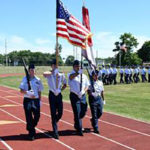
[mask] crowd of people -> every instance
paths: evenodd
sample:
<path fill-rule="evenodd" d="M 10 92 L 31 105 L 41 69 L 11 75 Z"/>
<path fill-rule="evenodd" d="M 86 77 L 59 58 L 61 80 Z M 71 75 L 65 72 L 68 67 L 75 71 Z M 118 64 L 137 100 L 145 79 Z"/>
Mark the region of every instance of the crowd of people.
<path fill-rule="evenodd" d="M 125 83 L 128 84 L 133 83 L 137 83 L 141 81 L 142 82 L 150 82 L 150 67 L 140 66 L 128 66 L 122 67 L 122 66 L 118 68 L 114 65 L 112 65 L 112 68 L 110 65 L 106 65 L 106 66 L 99 67 L 99 72 L 98 76 L 101 81 L 102 79 L 102 82 L 106 85 L 121 83 Z M 119 78 L 119 80 L 117 83 L 117 79 Z M 119 76 L 119 77 L 116 76 L 120 75 Z"/>

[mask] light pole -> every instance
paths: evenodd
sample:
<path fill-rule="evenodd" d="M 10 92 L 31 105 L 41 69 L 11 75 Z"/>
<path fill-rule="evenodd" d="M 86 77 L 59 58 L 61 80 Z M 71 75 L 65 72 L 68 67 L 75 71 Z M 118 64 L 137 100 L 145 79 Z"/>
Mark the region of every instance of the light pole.
<path fill-rule="evenodd" d="M 5 39 L 5 55 L 6 59 L 5 57 L 6 65 L 7 66 L 8 66 L 8 62 L 7 53 L 7 39 Z"/>
<path fill-rule="evenodd" d="M 119 56 L 119 66 L 121 66 L 121 51 L 120 49 Z"/>

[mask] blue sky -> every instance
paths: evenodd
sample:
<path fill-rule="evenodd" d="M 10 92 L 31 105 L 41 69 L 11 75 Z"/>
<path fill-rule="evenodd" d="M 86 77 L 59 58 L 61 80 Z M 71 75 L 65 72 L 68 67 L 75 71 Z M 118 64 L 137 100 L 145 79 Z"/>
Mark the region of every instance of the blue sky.
<path fill-rule="evenodd" d="M 4 54 L 5 50 L 4 43 L 5 37 L 7 40 L 7 51 L 10 52 L 14 50 L 30 49 L 32 51 L 54 52 L 55 43 L 56 23 L 56 0 L 1 0 L 0 3 L 0 53 Z M 128 0 L 124 1 L 118 0 L 85 0 L 85 6 L 89 8 L 91 28 L 93 35 L 94 47 L 93 47 L 95 55 L 98 50 L 98 56 L 104 58 L 115 55 L 112 51 L 114 47 L 114 42 L 118 40 L 121 34 L 126 33 L 124 32 L 131 33 L 138 39 L 139 44 L 138 49 L 145 41 L 150 40 L 150 19 L 148 18 L 150 15 L 150 10 L 149 8 L 150 4 L 150 0 Z M 82 19 L 81 11 L 83 0 L 62 0 L 65 6 L 70 12 L 73 15 L 79 20 L 81 21 Z M 62 53 L 62 57 L 66 57 L 73 54 L 73 46 L 69 44 L 66 40 L 58 38 L 60 43 L 61 43 L 63 48 Z M 78 48 L 78 56 L 80 53 L 80 48 Z"/>

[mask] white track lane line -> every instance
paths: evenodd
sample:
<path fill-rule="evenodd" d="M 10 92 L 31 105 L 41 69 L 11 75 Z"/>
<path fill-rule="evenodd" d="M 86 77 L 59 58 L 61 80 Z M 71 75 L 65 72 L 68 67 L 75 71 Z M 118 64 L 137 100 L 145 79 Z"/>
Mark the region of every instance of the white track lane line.
<path fill-rule="evenodd" d="M 110 122 L 99 119 L 98 121 L 105 123 L 110 125 L 115 126 L 119 128 L 121 128 L 125 130 L 126 130 L 139 134 L 150 137 L 150 134 L 145 133 L 135 130 L 122 126 L 118 125 L 119 124 L 110 123 Z M 134 120 L 138 122 L 144 123 L 150 125 L 150 124 L 145 122 L 130 118 L 118 115 L 112 113 L 112 114 L 113 115 L 120 116 L 120 117 L 129 119 Z M 69 112 L 72 113 L 74 113 L 72 111 L 65 109 L 64 110 Z M 1 91 L 8 93 L 10 93 L 8 91 L 0 90 Z M 49 103 L 46 103 L 42 102 L 42 104 L 49 105 Z M 87 118 L 92 118 L 90 116 L 86 115 Z M 16 95 L 17 94 L 12 93 L 11 94 L 18 96 Z M 111 113 L 105 112 L 106 113 L 111 114 Z M 23 97 L 21 96 L 19 96 L 19 97 Z M 65 102 L 65 103 L 69 104 L 66 102 Z M 9 86 L 8 88 L 10 88 Z"/>
<path fill-rule="evenodd" d="M 41 130 L 37 128 L 36 129 L 37 131 L 44 134 L 45 135 L 50 138 L 51 138 L 60 144 L 71 150 L 75 150 L 75 149 L 64 143 L 59 140 L 53 139 L 51 135 L 50 137 L 50 135 L 45 133 Z M 23 123 L 26 124 L 26 122 L 21 119 L 6 111 L 0 108 L 0 112 L 1 111 L 9 115 Z"/>
<path fill-rule="evenodd" d="M 7 150 L 13 150 L 4 140 L 0 138 L 0 142 L 7 148 L 9 149 Z"/>
<path fill-rule="evenodd" d="M 136 130 L 130 129 L 126 127 L 125 127 L 112 123 L 99 119 L 98 121 L 100 122 L 104 122 L 103 123 L 111 125 L 119 128 L 133 132 L 141 135 L 150 137 L 150 135 Z M 70 110 L 64 109 L 66 111 L 70 113 L 74 113 Z M 90 116 L 87 115 L 84 117 L 88 118 L 92 118 Z M 49 105 L 48 103 L 42 102 L 42 104 Z"/>
<path fill-rule="evenodd" d="M 150 135 L 136 130 L 130 129 L 126 127 L 125 127 L 112 123 L 99 119 L 98 121 L 100 122 L 104 122 L 103 123 L 111 125 L 119 128 L 133 132 L 141 135 L 150 137 Z M 72 111 L 65 109 L 64 110 L 71 113 L 72 113 Z M 91 118 L 91 117 L 87 115 L 84 117 L 90 118 Z"/>
<path fill-rule="evenodd" d="M 140 123 L 144 123 L 145 124 L 150 125 L 150 123 L 146 122 L 136 119 L 124 116 L 111 112 L 105 112 L 106 114 L 110 114 L 116 116 L 117 116 L 128 119 L 134 120 Z M 15 90 L 16 91 L 20 92 L 19 91 L 17 88 L 10 87 L 5 85 L 1 85 L 0 87 L 6 87 L 4 88 L 14 89 L 12 90 L 4 91 L 5 90 L 0 90 L 1 91 L 9 93 L 9 91 L 11 92 Z M 68 104 L 68 102 L 65 101 L 63 102 Z M 48 97 L 44 96 L 42 96 L 46 98 Z M 15 94 L 16 95 L 15 93 L 11 93 L 11 94 Z M 20 95 L 20 97 L 21 97 L 21 96 Z"/>
<path fill-rule="evenodd" d="M 104 136 L 98 135 L 94 133 L 90 133 L 92 134 L 99 137 L 111 142 L 121 146 L 128 149 L 132 150 L 136 150 L 135 149 L 126 145 L 120 143 L 116 141 L 111 139 Z M 13 103 L 20 105 L 23 105 L 19 103 L 14 101 L 7 98 L 2 98 Z M 62 122 L 72 126 L 74 125 L 70 123 L 63 120 L 61 120 Z M 40 113 L 46 116 L 51 117 L 50 115 L 43 112 Z M 1 96 L 0 95 L 0 97 L 1 97 Z"/>

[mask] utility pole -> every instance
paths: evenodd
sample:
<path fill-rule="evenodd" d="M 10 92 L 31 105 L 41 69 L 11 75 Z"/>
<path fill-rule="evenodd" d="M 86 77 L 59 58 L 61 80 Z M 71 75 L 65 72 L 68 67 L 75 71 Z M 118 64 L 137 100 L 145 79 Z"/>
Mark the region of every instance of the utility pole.
<path fill-rule="evenodd" d="M 78 50 L 76 46 L 76 61 L 78 57 Z"/>
<path fill-rule="evenodd" d="M 96 67 L 98 63 L 98 50 L 96 50 Z"/>
<path fill-rule="evenodd" d="M 6 65 L 7 66 L 8 66 L 8 62 L 7 51 L 7 39 L 5 39 L 5 55 L 6 59 L 5 57 Z"/>
<path fill-rule="evenodd" d="M 75 60 L 75 46 L 73 46 L 73 54 Z"/>
<path fill-rule="evenodd" d="M 119 66 L 121 66 L 121 50 L 119 53 Z"/>

